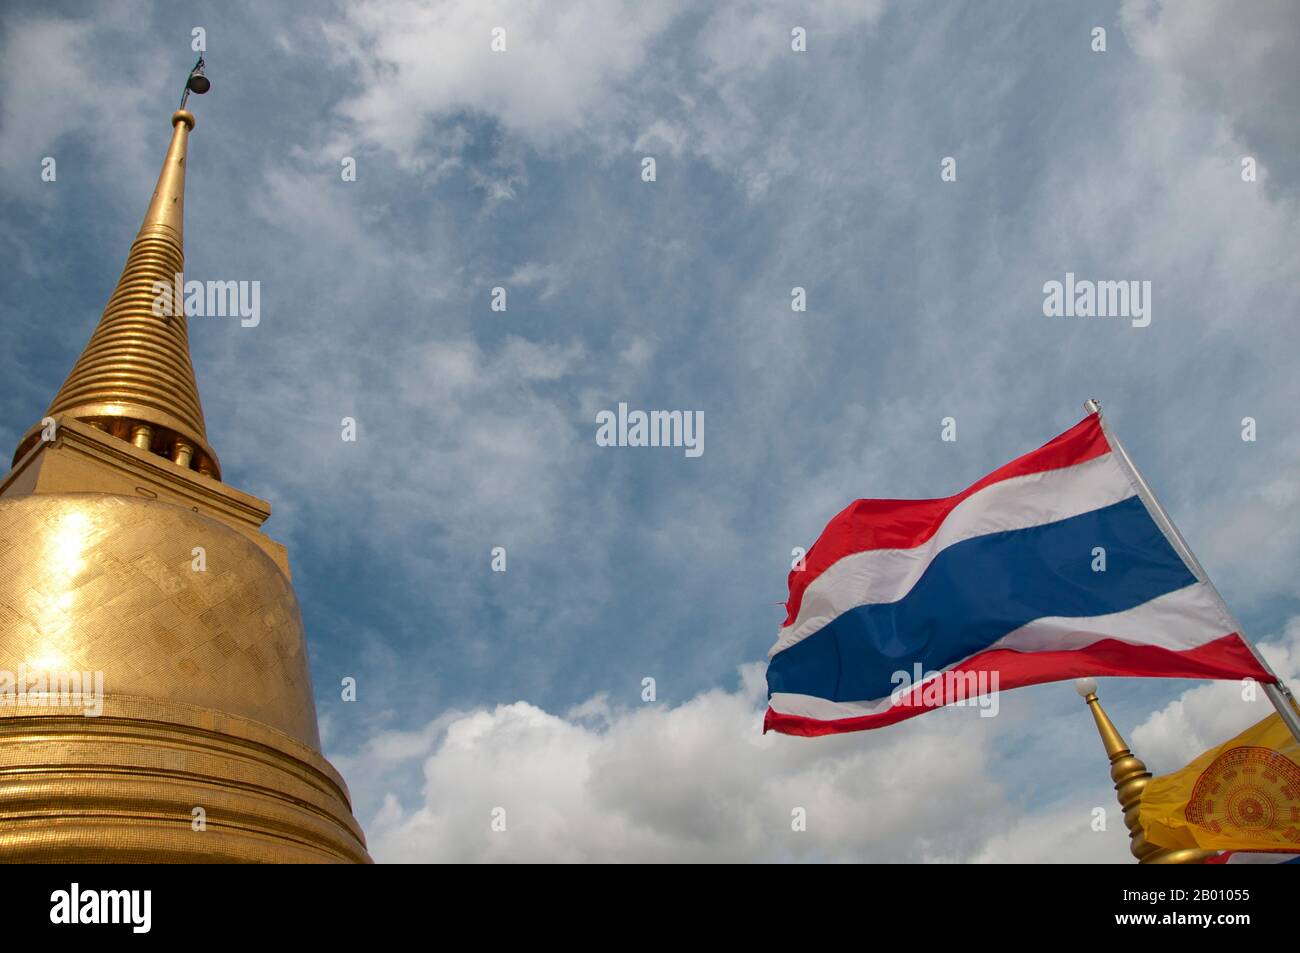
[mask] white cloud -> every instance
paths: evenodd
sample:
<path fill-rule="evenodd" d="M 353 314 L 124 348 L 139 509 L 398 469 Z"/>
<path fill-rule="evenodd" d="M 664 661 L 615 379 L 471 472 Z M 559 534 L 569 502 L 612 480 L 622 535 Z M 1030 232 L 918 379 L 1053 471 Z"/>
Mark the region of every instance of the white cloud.
<path fill-rule="evenodd" d="M 386 492 L 352 502 L 367 514 L 368 532 L 390 540 L 405 540 L 404 549 L 420 560 L 431 557 L 428 532 L 438 526 L 438 546 L 458 552 L 485 550 L 486 540 L 510 539 L 514 546 L 549 537 L 563 518 L 579 432 L 566 399 L 543 390 L 577 372 L 585 350 L 578 344 L 538 344 L 511 335 L 489 351 L 470 338 L 426 339 L 390 356 L 386 367 L 376 368 L 347 359 L 358 342 L 351 334 L 344 340 L 318 343 L 313 350 L 315 365 L 333 368 L 330 378 L 304 372 L 259 386 L 263 399 L 282 410 L 279 419 L 269 422 L 284 442 L 283 463 L 269 463 L 285 498 L 307 500 L 327 485 L 332 493 L 346 493 L 347 486 L 383 486 Z M 338 419 L 346 414 L 358 420 L 359 441 L 348 444 L 339 439 Z M 411 515 L 430 511 L 430 500 L 440 501 L 435 521 L 421 522 Z M 304 529 L 280 518 L 277 534 Z M 321 414 L 308 426 L 300 426 L 302 414 Z M 333 355 L 328 362 L 320 361 L 323 349 Z M 384 374 L 384 380 L 370 383 L 372 374 Z"/>
<path fill-rule="evenodd" d="M 338 56 L 356 68 L 362 90 L 339 106 L 342 114 L 355 122 L 366 140 L 392 150 L 409 164 L 418 165 L 421 139 L 428 120 L 459 111 L 492 114 L 509 130 L 541 144 L 552 145 L 620 107 L 620 86 L 643 65 L 649 44 L 681 8 L 676 2 L 641 3 L 634 0 L 576 0 L 561 7 L 540 0 L 467 2 L 411 0 L 385 0 L 349 6 L 346 21 L 327 30 Z M 494 28 L 505 29 L 506 52 L 493 52 L 490 45 Z"/>
<path fill-rule="evenodd" d="M 528 262 L 515 269 L 507 281 L 507 287 L 518 285 L 526 287 L 540 286 L 538 293 L 539 300 L 545 301 L 551 298 L 563 285 L 567 277 L 563 268 L 555 264 L 545 264 L 538 262 Z"/>
<path fill-rule="evenodd" d="M 118 2 L 107 7 L 96 20 L 37 16 L 6 21 L 0 56 L 0 167 L 3 189 L 31 195 L 39 188 L 50 194 L 58 186 L 41 182 L 41 158 L 51 156 L 60 162 L 59 181 L 90 176 L 111 178 L 118 187 L 127 176 L 145 177 L 157 174 L 156 162 L 169 134 L 165 114 L 148 108 L 154 89 L 167 88 L 166 59 L 160 55 L 142 58 L 134 69 L 113 68 L 96 57 L 95 50 L 132 18 L 140 18 L 140 4 Z M 72 137 L 89 144 L 88 154 L 94 163 L 89 169 L 74 167 L 68 147 Z"/>
<path fill-rule="evenodd" d="M 449 142 L 443 129 L 431 136 L 432 125 L 460 113 L 493 117 L 509 133 L 542 150 L 597 147 L 617 157 L 630 149 L 700 157 L 741 180 L 751 197 L 762 194 L 776 177 L 799 168 L 795 123 L 774 123 L 762 111 L 761 83 L 783 56 L 787 72 L 776 79 L 779 85 L 801 74 L 799 56 L 824 65 L 831 62 L 837 40 L 875 24 L 883 7 L 881 0 L 823 0 L 806 5 L 777 0 L 733 0 L 709 6 L 707 19 L 681 0 L 642 3 L 635 0 L 571 0 L 561 8 L 544 2 L 382 0 L 349 8 L 346 21 L 327 28 L 337 60 L 353 69 L 359 90 L 339 104 L 338 113 L 354 124 L 356 137 L 373 147 L 392 151 L 404 167 L 423 170 L 444 166 L 468 141 Z M 495 200 L 514 197 L 514 178 L 487 174 L 480 183 Z M 791 49 L 791 29 L 797 25 L 808 31 L 809 52 L 795 55 Z M 507 51 L 498 54 L 489 47 L 493 28 L 506 30 Z M 328 152 L 337 152 L 348 139 L 341 132 Z"/>
<path fill-rule="evenodd" d="M 917 860 L 967 854 L 975 849 L 992 819 L 1002 814 L 1003 793 L 986 772 L 988 732 L 966 712 L 950 711 L 927 716 L 902 730 L 817 739 L 760 734 L 763 689 L 760 665 L 746 666 L 739 691 L 708 691 L 681 705 L 612 709 L 606 699 L 595 699 L 560 718 L 523 701 L 454 717 L 423 754 L 424 803 L 402 806 L 391 789 L 373 799 L 384 806 L 367 830 L 372 853 L 380 860 L 649 861 L 812 859 L 837 860 Z M 393 744 L 385 735 L 357 756 L 337 759 L 355 783 L 383 788 L 391 778 Z M 492 810 L 506 810 L 507 831 L 491 831 Z M 792 831 L 792 810 L 806 810 L 807 832 Z M 954 793 L 960 792 L 961 810 L 953 810 Z"/>
<path fill-rule="evenodd" d="M 1294 121 L 1300 99 L 1296 65 L 1300 58 L 1300 6 L 1292 0 L 1257 0 L 1245 6 L 1228 0 L 1199 0 L 1193 4 L 1168 0 L 1126 0 L 1122 8 L 1122 23 L 1136 50 L 1154 64 L 1184 80 L 1187 90 L 1210 108 L 1227 115 L 1249 148 L 1257 150 L 1260 164 L 1290 189 L 1300 185 L 1300 125 Z"/>
<path fill-rule="evenodd" d="M 993 726 L 960 710 L 941 711 L 880 731 L 811 740 L 759 733 L 764 703 L 761 664 L 743 667 L 738 691 L 709 690 L 678 706 L 619 707 L 602 693 L 559 717 L 524 701 L 468 712 L 450 712 L 415 731 L 380 731 L 361 751 L 333 759 L 353 780 L 355 794 L 380 808 L 366 825 L 371 853 L 383 862 L 546 861 L 593 862 L 824 861 L 1026 863 L 1130 862 L 1129 839 L 1088 720 L 1076 711 L 1037 740 L 1083 754 L 1084 785 L 1054 803 L 1015 803 L 1000 781 L 1024 749 L 999 756 Z M 1267 703 L 1243 704 L 1236 682 L 1198 684 L 1133 730 L 1132 747 L 1157 774 L 1174 769 L 1268 714 Z M 1284 641 L 1263 646 L 1280 673 L 1300 672 L 1299 616 L 1290 623 Z M 806 811 L 807 831 L 790 828 L 794 808 Z M 491 830 L 496 808 L 505 810 L 506 831 Z M 418 803 L 404 803 L 398 791 L 413 792 L 420 772 Z M 1104 830 L 1093 829 L 1098 807 L 1105 813 Z M 1042 770 L 1062 770 L 1035 760 Z M 1026 726 L 1010 726 L 1019 738 Z"/>
<path fill-rule="evenodd" d="M 655 342 L 640 335 L 629 337 L 619 351 L 619 360 L 632 371 L 642 371 L 652 362 L 656 354 L 657 346 Z"/>
<path fill-rule="evenodd" d="M 1104 792 L 1102 803 L 1077 802 L 1039 812 L 1030 812 L 1010 820 L 1004 830 L 995 830 L 980 849 L 966 860 L 979 863 L 1118 863 L 1133 862 L 1128 847 L 1130 836 L 1112 792 Z M 1094 810 L 1098 807 L 1104 808 L 1106 828 L 1100 831 L 1093 829 Z"/>

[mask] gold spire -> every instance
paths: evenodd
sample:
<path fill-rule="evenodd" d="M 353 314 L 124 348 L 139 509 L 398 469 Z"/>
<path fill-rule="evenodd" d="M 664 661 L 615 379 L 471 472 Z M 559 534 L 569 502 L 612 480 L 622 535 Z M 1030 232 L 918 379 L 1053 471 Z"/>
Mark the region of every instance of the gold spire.
<path fill-rule="evenodd" d="M 183 108 L 172 115 L 173 134 L 154 193 L 115 290 L 87 346 L 46 412 L 47 418 L 68 414 L 139 447 L 167 457 L 179 466 L 220 479 L 219 461 L 207 441 L 204 417 L 189 353 L 187 323 L 180 300 L 174 302 L 175 315 L 155 315 L 156 281 L 172 289 L 183 270 L 183 206 L 188 135 L 196 123 L 192 114 Z M 39 424 L 24 436 L 14 456 L 15 465 L 41 437 Z"/>
<path fill-rule="evenodd" d="M 1142 793 L 1152 777 L 1143 761 L 1132 753 L 1100 704 L 1096 691 L 1096 682 L 1091 679 L 1078 679 L 1075 688 L 1089 706 L 1111 765 L 1110 773 L 1130 836 L 1130 851 L 1141 864 L 1171 864 L 1200 863 L 1218 852 L 1192 849 L 1172 850 L 1160 847 L 1147 841 L 1139 819 L 1139 811 Z"/>

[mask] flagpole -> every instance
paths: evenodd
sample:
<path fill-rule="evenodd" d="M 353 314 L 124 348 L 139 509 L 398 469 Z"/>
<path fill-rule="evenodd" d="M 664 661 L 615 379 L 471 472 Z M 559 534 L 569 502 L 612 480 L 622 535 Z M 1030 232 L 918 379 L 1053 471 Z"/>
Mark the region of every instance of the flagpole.
<path fill-rule="evenodd" d="M 1110 429 L 1102 413 L 1099 401 L 1091 399 L 1084 402 L 1085 413 L 1097 415 L 1100 426 L 1112 450 L 1134 478 L 1141 499 L 1166 537 L 1200 582 L 1204 584 L 1217 600 L 1232 623 L 1237 634 L 1252 653 L 1260 665 L 1276 681 L 1263 684 L 1264 692 L 1296 740 L 1300 743 L 1300 716 L 1294 704 L 1292 693 L 1276 674 L 1252 643 L 1190 548 L 1121 443 Z"/>

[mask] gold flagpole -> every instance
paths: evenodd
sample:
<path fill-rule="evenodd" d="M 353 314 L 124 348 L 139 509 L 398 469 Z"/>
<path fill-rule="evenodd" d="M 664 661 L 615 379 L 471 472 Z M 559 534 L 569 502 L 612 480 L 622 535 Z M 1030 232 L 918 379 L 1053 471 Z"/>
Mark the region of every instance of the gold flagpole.
<path fill-rule="evenodd" d="M 1109 426 L 1101 412 L 1100 402 L 1095 399 L 1084 401 L 1084 409 L 1089 414 L 1096 413 L 1103 432 L 1114 454 L 1134 480 L 1140 498 L 1168 541 L 1199 581 L 1204 584 L 1217 601 L 1243 642 L 1250 650 L 1260 665 L 1276 681 L 1262 685 L 1265 693 L 1296 740 L 1300 743 L 1300 717 L 1290 690 L 1274 672 L 1252 643 L 1169 516 L 1155 496 L 1149 485 Z"/>

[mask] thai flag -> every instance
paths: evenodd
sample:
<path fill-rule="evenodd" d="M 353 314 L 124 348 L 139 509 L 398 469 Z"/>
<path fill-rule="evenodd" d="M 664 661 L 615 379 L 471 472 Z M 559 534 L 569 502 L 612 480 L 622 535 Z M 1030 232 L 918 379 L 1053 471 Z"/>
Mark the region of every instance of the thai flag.
<path fill-rule="evenodd" d="M 1114 452 L 1095 412 L 1047 444 L 1006 465 L 954 496 L 935 500 L 857 500 L 834 518 L 789 578 L 788 614 L 768 658 L 769 706 L 763 727 L 790 734 L 816 735 L 881 727 L 947 704 L 973 704 L 987 692 L 1082 676 L 1136 676 L 1274 680 L 1242 639 L 1218 593 L 1185 562 L 1149 510 L 1126 456 Z"/>

